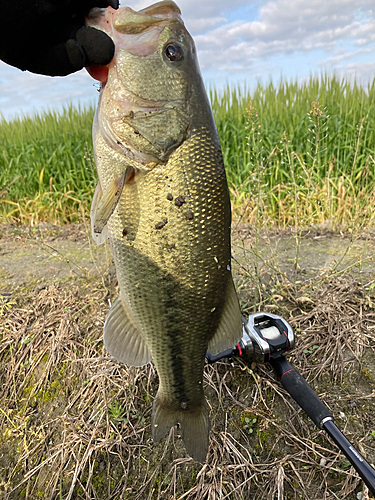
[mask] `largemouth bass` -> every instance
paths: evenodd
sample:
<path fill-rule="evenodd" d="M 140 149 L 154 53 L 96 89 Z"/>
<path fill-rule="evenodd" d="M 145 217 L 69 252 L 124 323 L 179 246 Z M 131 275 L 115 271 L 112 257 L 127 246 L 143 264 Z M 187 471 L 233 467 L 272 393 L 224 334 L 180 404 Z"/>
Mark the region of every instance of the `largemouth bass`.
<path fill-rule="evenodd" d="M 231 347 L 241 338 L 242 329 L 240 309 L 231 274 L 230 226 L 231 220 L 229 195 L 219 140 L 198 66 L 194 42 L 184 26 L 179 8 L 173 1 L 163 1 L 136 12 L 129 7 L 92 13 L 87 24 L 106 31 L 114 40 L 116 51 L 104 80 L 93 128 L 94 149 L 99 181 L 93 200 L 91 215 L 93 239 L 99 244 L 109 237 L 121 294 L 111 307 L 104 326 L 104 343 L 107 350 L 114 358 L 128 365 L 141 366 L 153 360 L 159 377 L 159 387 L 153 406 L 151 429 L 153 440 L 159 441 L 178 423 L 188 454 L 198 461 L 204 461 L 208 451 L 209 429 L 208 409 L 203 390 L 203 372 L 207 348 L 214 354 Z"/>

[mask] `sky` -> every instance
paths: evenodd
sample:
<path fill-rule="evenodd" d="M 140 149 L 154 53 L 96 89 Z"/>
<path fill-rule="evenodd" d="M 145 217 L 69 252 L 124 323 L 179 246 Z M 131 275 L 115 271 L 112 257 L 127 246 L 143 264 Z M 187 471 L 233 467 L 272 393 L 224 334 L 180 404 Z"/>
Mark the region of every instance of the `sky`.
<path fill-rule="evenodd" d="M 271 1 L 243 0 L 176 0 L 187 28 L 195 39 L 199 61 L 205 83 L 221 88 L 228 84 L 245 84 L 251 89 L 259 82 L 266 84 L 271 80 L 276 84 L 281 78 L 302 81 L 312 75 L 335 74 L 365 85 L 375 78 L 375 0 L 275 0 Z M 86 106 L 98 102 L 98 85 L 84 70 L 66 77 L 47 77 L 20 71 L 0 61 L 0 112 L 6 120 L 51 109 L 58 110 L 72 102 L 76 105 Z M 150 5 L 153 0 L 130 1 L 122 0 L 121 5 L 131 7 L 136 10 Z"/>

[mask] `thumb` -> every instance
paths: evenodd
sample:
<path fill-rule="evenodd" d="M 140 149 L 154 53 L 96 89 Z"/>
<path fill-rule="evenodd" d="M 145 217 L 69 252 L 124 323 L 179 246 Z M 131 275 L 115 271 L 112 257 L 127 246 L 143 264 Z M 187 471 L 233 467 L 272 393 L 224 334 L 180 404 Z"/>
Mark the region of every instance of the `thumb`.
<path fill-rule="evenodd" d="M 82 51 L 84 55 L 84 61 L 82 66 L 103 66 L 109 64 L 114 56 L 115 48 L 112 39 L 105 33 L 94 28 L 85 26 L 78 29 L 74 37 L 79 47 Z M 75 47 L 72 54 L 73 57 L 76 51 Z M 67 45 L 68 54 L 70 57 L 69 49 Z"/>

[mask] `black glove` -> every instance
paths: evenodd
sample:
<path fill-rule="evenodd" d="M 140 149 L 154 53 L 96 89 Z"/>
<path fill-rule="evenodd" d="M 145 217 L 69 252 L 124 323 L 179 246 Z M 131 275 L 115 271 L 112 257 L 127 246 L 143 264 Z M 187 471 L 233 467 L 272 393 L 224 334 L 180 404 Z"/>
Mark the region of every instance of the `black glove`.
<path fill-rule="evenodd" d="M 114 45 L 111 39 L 105 33 L 90 27 L 84 26 L 84 17 L 92 7 L 104 7 L 111 6 L 118 9 L 119 0 L 0 0 L 0 8 L 3 20 L 0 32 L 0 59 L 13 66 L 36 73 L 53 76 L 63 76 L 79 70 L 85 66 L 107 65 L 112 59 L 114 54 Z"/>

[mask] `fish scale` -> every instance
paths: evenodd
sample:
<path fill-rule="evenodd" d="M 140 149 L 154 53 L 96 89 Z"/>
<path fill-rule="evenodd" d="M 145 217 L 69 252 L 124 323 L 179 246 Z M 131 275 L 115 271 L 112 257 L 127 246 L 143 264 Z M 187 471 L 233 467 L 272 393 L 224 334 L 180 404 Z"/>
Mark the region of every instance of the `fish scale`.
<path fill-rule="evenodd" d="M 108 80 L 102 89 L 94 126 L 94 148 L 99 180 L 92 207 L 92 226 L 94 240 L 100 244 L 109 236 L 121 294 L 111 308 L 104 326 L 104 343 L 107 350 L 117 359 L 130 365 L 139 366 L 153 360 L 159 377 L 159 388 L 153 407 L 151 430 L 154 441 L 160 441 L 172 426 L 180 424 L 180 431 L 188 452 L 195 460 L 204 461 L 208 447 L 209 424 L 208 409 L 203 390 L 203 372 L 207 348 L 214 353 L 230 347 L 242 336 L 241 316 L 230 268 L 230 201 L 219 140 L 197 64 L 194 43 L 183 25 L 178 8 L 173 2 L 166 0 L 139 12 L 127 8 L 104 12 L 105 24 L 98 17 L 91 25 L 105 30 L 114 38 L 117 54 L 109 67 Z M 167 44 L 173 44 L 173 53 L 183 54 L 183 59 L 176 64 L 166 59 Z M 135 34 L 126 34 L 130 20 Z"/>

